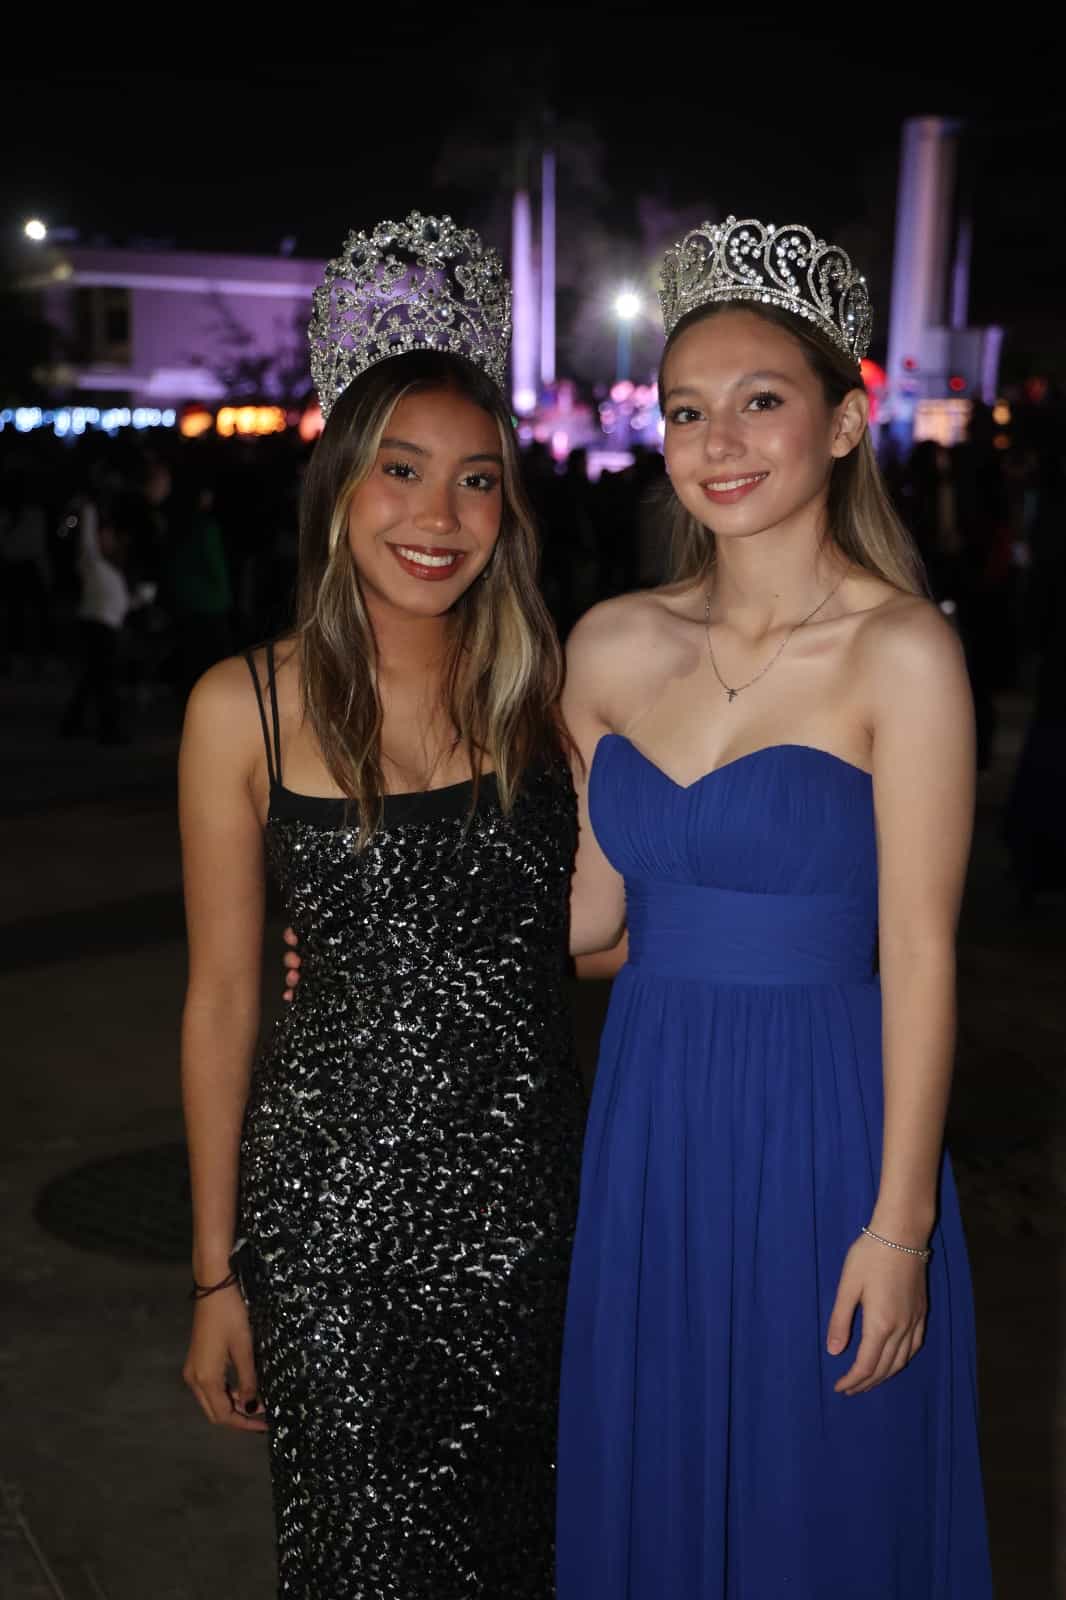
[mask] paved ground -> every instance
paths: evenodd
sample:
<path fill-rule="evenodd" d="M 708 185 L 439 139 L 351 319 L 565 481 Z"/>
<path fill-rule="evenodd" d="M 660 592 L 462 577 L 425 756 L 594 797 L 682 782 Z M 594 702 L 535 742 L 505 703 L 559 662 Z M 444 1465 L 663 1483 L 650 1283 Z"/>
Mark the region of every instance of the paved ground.
<path fill-rule="evenodd" d="M 0 683 L 0 1049 L 4 1061 L 0 1110 L 0 1600 L 260 1600 L 272 1592 L 271 1528 L 263 1443 L 204 1425 L 178 1379 L 187 1323 L 180 1119 L 177 1086 L 177 1043 L 184 968 L 173 799 L 174 742 L 164 706 L 149 711 L 138 743 L 113 750 L 53 738 L 60 684 L 32 687 Z M 983 782 L 979 834 L 961 948 L 962 1041 L 952 1126 L 979 1303 L 985 1456 L 999 1600 L 1045 1600 L 1066 1590 L 1063 1546 L 1056 1547 L 1054 1507 L 1066 1481 L 1062 1379 L 1066 1017 L 1062 999 L 1065 907 L 1060 900 L 1022 918 L 1014 903 L 997 839 L 997 818 L 1024 708 L 1013 705 L 999 765 Z M 590 1061 L 607 986 L 585 984 L 576 998 L 583 1049 Z"/>

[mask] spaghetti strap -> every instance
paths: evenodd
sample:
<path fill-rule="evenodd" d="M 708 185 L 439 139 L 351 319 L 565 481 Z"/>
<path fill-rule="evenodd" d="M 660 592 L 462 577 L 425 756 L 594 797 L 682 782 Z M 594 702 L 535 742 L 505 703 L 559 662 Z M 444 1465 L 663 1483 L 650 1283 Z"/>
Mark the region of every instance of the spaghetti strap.
<path fill-rule="evenodd" d="M 252 678 L 263 735 L 269 779 L 272 789 L 280 783 L 280 772 L 276 766 L 269 733 L 263 696 L 252 652 L 245 652 L 244 657 Z M 271 679 L 271 694 L 276 730 L 277 726 L 276 701 L 273 692 L 273 683 Z M 272 646 L 268 646 L 268 663 L 272 662 Z"/>
<path fill-rule="evenodd" d="M 278 786 L 282 784 L 282 767 L 280 725 L 277 697 L 275 654 L 273 639 L 266 644 L 266 655 L 268 683 L 274 742 L 274 767 Z"/>

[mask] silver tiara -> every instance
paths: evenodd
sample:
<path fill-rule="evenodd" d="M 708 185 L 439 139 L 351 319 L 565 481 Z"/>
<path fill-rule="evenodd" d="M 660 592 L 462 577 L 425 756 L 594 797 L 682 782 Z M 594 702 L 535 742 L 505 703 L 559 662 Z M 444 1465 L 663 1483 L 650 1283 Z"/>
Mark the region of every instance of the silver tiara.
<path fill-rule="evenodd" d="M 858 362 L 865 356 L 871 337 L 872 317 L 865 279 L 856 273 L 846 252 L 819 239 L 803 224 L 778 227 L 751 219 L 739 221 L 731 214 L 723 224 L 702 223 L 665 253 L 659 295 L 667 336 L 686 313 L 711 303 L 744 302 L 767 304 L 789 310 L 815 324 L 842 350 Z"/>
<path fill-rule="evenodd" d="M 437 350 L 467 357 L 504 388 L 511 326 L 511 289 L 498 256 L 472 229 L 460 229 L 449 216 L 434 217 L 411 211 L 403 224 L 382 220 L 370 233 L 350 232 L 340 255 L 326 265 L 324 283 L 314 291 L 312 319 L 308 331 L 312 377 L 324 418 L 353 379 L 374 364 L 412 350 Z"/>

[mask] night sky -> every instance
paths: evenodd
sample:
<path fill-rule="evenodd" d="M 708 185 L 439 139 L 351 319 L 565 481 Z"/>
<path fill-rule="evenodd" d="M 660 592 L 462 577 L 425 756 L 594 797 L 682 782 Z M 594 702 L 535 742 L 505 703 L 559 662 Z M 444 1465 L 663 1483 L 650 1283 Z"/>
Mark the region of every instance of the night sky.
<path fill-rule="evenodd" d="M 825 236 L 860 241 L 872 285 L 888 281 L 900 122 L 909 114 L 954 114 L 968 120 L 965 172 L 976 222 L 971 321 L 1062 322 L 1066 259 L 1066 98 L 1060 82 L 1063 34 L 1045 23 L 1006 28 L 1006 7 L 955 46 L 923 41 L 912 14 L 845 7 L 834 33 L 770 21 L 729 25 L 684 13 L 625 6 L 589 11 L 525 6 L 512 15 L 538 21 L 510 49 L 503 44 L 507 9 L 462 12 L 454 30 L 418 21 L 376 24 L 386 8 L 351 13 L 353 35 L 379 28 L 353 51 L 340 49 L 340 13 L 323 14 L 317 33 L 339 56 L 329 67 L 254 63 L 214 70 L 30 71 L 0 81 L 10 154 L 0 204 L 9 239 L 29 214 L 117 243 L 152 241 L 199 249 L 277 252 L 287 238 L 298 256 L 333 255 L 347 229 L 411 209 L 446 209 L 497 236 L 504 226 L 517 123 L 547 105 L 575 156 L 560 163 L 561 205 L 607 229 L 636 236 L 641 199 L 667 211 L 698 207 L 808 223 Z"/>

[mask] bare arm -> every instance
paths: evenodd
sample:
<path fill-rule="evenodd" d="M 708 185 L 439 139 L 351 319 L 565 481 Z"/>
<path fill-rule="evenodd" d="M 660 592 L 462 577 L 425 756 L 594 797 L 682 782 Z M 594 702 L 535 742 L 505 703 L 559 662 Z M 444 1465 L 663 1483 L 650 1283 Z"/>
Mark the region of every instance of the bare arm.
<path fill-rule="evenodd" d="M 880 882 L 879 941 L 883 998 L 885 1116 L 881 1183 L 872 1227 L 904 1243 L 924 1243 L 935 1217 L 939 1163 L 955 1048 L 955 938 L 972 834 L 975 772 L 972 704 L 961 650 L 953 633 L 929 606 L 920 615 L 894 629 L 881 648 L 882 661 L 875 677 L 874 790 Z"/>
<path fill-rule="evenodd" d="M 235 1240 L 239 1139 L 259 1021 L 261 943 L 264 911 L 264 864 L 262 832 L 250 785 L 258 750 L 257 714 L 245 664 L 237 660 L 223 662 L 204 677 L 190 696 L 179 759 L 180 815 L 189 953 L 189 975 L 182 1030 L 182 1087 L 189 1149 L 193 1208 L 193 1277 L 201 1284 L 215 1284 L 230 1274 L 229 1256 Z M 230 1288 L 197 1303 L 186 1377 L 211 1420 L 257 1426 L 232 1413 L 225 1387 L 227 1365 L 237 1368 L 238 1383 L 231 1392 L 245 1403 L 256 1398 L 246 1315 L 236 1288 Z"/>
<path fill-rule="evenodd" d="M 972 832 L 974 784 L 973 710 L 961 650 L 954 635 L 931 606 L 916 606 L 878 623 L 868 643 L 873 725 L 873 771 L 879 871 L 879 940 L 883 1011 L 884 1124 L 880 1186 L 869 1228 L 884 1237 L 914 1249 L 924 1247 L 935 1219 L 941 1151 L 955 1047 L 955 937 Z M 845 1344 L 856 1304 L 864 1306 L 864 1334 L 854 1365 L 837 1387 L 857 1393 L 902 1369 L 924 1339 L 926 1300 L 924 1263 L 862 1237 L 849 1253 L 830 1327 L 829 1347 L 835 1354 Z"/>
<path fill-rule="evenodd" d="M 617 944 L 609 949 L 577 957 L 575 961 L 575 975 L 582 980 L 599 980 L 612 979 L 628 959 L 628 933 L 624 932 Z"/>
<path fill-rule="evenodd" d="M 588 782 L 595 750 L 600 738 L 611 729 L 606 709 L 611 692 L 611 614 L 619 608 L 608 605 L 594 608 L 574 629 L 567 644 L 567 681 L 562 703 L 563 715 L 578 754 L 573 767 L 579 805 L 579 841 L 571 893 L 571 953 L 578 958 L 618 947 L 624 933 L 625 905 L 623 881 L 601 850 L 589 820 Z"/>

